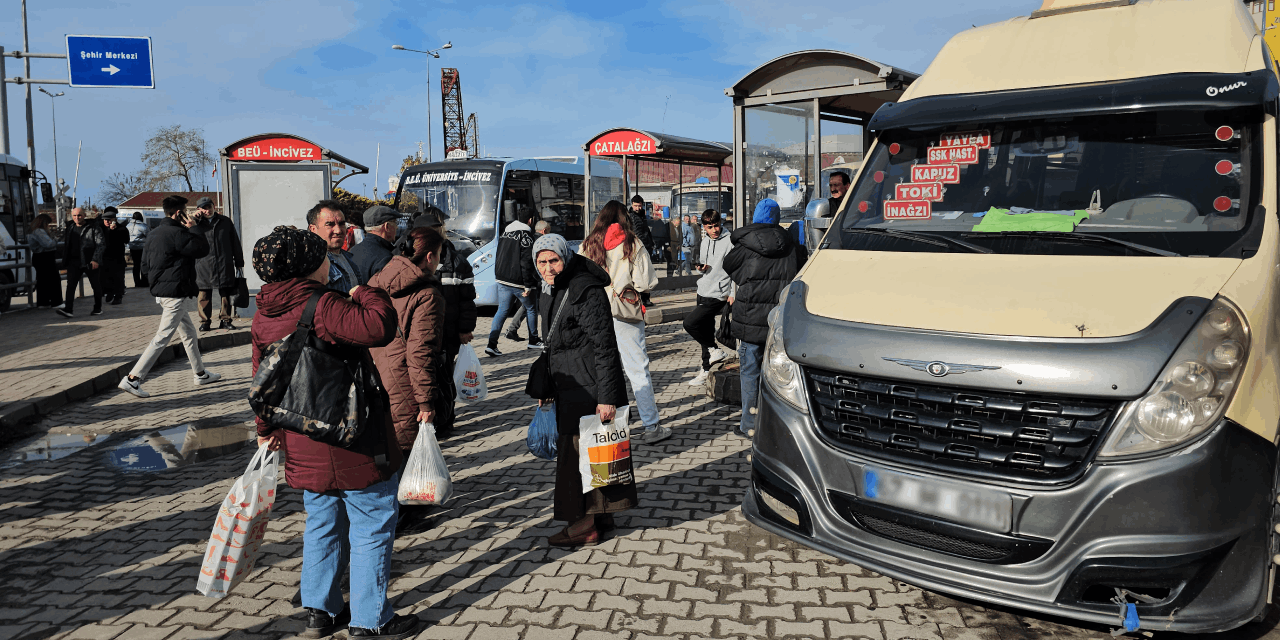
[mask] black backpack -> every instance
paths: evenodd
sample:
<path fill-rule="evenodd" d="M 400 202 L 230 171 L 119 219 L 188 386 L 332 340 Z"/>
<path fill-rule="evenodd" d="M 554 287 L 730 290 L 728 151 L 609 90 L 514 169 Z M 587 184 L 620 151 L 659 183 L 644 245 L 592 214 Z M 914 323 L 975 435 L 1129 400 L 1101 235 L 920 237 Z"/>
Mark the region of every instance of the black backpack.
<path fill-rule="evenodd" d="M 328 343 L 318 338 L 314 330 L 314 313 L 319 300 L 326 290 L 313 292 L 293 333 L 265 348 L 249 391 L 249 402 L 255 414 L 268 425 L 299 433 L 319 442 L 350 449 L 360 436 L 366 424 L 381 416 L 386 396 L 367 350 Z"/>

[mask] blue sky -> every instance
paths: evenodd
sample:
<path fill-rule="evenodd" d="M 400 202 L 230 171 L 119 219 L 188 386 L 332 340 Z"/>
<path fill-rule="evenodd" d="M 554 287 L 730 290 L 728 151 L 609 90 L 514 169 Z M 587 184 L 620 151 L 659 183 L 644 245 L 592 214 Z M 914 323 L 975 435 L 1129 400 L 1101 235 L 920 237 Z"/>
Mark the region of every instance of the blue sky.
<path fill-rule="evenodd" d="M 731 140 L 731 104 L 722 91 L 758 65 L 784 53 L 814 48 L 842 50 L 921 73 L 948 38 L 966 28 L 1030 13 L 1039 0 L 798 2 L 789 0 L 722 2 L 679 0 L 649 2 L 571 1 L 527 3 L 468 0 L 457 2 L 227 1 L 215 6 L 156 1 L 106 2 L 30 3 L 28 17 L 32 52 L 65 52 L 64 33 L 151 36 L 154 42 L 156 90 L 48 88 L 68 94 L 57 99 L 59 174 L 71 184 L 78 142 L 83 141 L 78 190 L 81 201 L 95 194 L 100 180 L 113 173 L 137 171 L 143 142 L 154 128 L 175 124 L 203 129 L 212 150 L 252 134 L 278 131 L 300 135 L 374 169 L 376 144 L 382 146 L 382 180 L 426 138 L 426 56 L 390 49 L 394 43 L 421 50 L 454 43 L 431 67 L 433 130 L 436 158 L 441 156 L 439 67 L 459 68 L 465 113 L 477 113 L 481 144 L 489 155 L 580 155 L 584 140 L 611 126 L 634 126 L 702 139 Z M 34 92 L 37 168 L 53 178 L 49 96 Z M 11 154 L 26 160 L 23 88 L 9 84 Z M 0 25 L 0 44 L 8 51 L 22 48 L 18 2 L 9 2 Z M 33 77 L 66 78 L 65 60 L 32 60 Z M 369 194 L 373 177 L 356 176 L 341 185 Z M 7 58 L 6 76 L 20 75 L 20 63 Z"/>

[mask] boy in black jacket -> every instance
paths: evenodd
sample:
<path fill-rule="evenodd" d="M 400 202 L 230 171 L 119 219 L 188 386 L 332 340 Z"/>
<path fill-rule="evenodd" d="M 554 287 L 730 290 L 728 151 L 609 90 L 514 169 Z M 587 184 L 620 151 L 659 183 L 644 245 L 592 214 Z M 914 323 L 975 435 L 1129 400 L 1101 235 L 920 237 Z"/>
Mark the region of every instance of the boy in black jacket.
<path fill-rule="evenodd" d="M 534 303 L 537 298 L 535 292 L 539 290 L 539 278 L 533 263 L 532 250 L 534 239 L 531 227 L 533 216 L 531 211 L 519 212 L 516 220 L 508 225 L 504 234 L 500 237 L 496 253 L 495 276 L 498 292 L 498 308 L 493 321 L 485 353 L 492 357 L 504 355 L 497 348 L 498 340 L 510 305 L 515 301 L 524 306 L 529 332 L 528 348 L 537 349 L 543 347 L 536 334 L 537 321 Z"/>

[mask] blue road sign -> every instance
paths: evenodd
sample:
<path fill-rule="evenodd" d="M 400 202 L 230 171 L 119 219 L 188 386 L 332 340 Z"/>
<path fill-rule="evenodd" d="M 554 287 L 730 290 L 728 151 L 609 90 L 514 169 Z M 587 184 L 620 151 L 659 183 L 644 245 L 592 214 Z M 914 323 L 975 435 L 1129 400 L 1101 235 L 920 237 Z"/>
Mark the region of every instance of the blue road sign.
<path fill-rule="evenodd" d="M 154 78 L 150 37 L 66 35 L 70 87 L 154 88 Z"/>

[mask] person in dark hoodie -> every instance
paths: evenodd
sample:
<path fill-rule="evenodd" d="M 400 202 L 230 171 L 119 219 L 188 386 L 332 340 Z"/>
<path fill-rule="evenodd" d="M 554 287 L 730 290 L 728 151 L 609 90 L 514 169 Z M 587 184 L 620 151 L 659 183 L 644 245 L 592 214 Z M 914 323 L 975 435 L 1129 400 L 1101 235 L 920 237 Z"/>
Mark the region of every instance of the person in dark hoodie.
<path fill-rule="evenodd" d="M 125 292 L 125 277 L 126 267 L 125 254 L 130 235 L 128 228 L 117 221 L 118 209 L 110 206 L 104 209 L 102 216 L 105 249 L 103 259 L 101 282 L 107 304 L 116 305 L 122 304 L 122 299 Z"/>
<path fill-rule="evenodd" d="M 556 397 L 539 399 L 539 405 L 554 404 L 558 434 L 553 519 L 570 523 L 548 540 L 552 546 L 571 547 L 596 545 L 605 534 L 616 528 L 611 514 L 635 507 L 639 502 L 635 483 L 605 486 L 583 493 L 579 468 L 578 439 L 580 418 L 594 413 L 603 421 L 613 421 L 618 406 L 625 406 L 628 401 L 621 358 L 613 326 L 613 317 L 606 288 L 610 282 L 609 273 L 583 255 L 571 254 L 564 238 L 556 234 L 548 234 L 539 238 L 532 249 L 542 281 L 539 308 L 549 337 L 546 346 Z"/>
<path fill-rule="evenodd" d="M 538 278 L 530 251 L 534 241 L 531 225 L 534 217 L 532 211 L 520 212 L 515 221 L 509 224 L 498 242 L 494 270 L 497 287 L 498 308 L 493 320 L 485 353 L 493 358 L 503 355 L 498 349 L 498 340 L 510 305 L 514 302 L 523 305 L 525 309 L 529 334 L 528 348 L 536 349 L 542 346 L 537 337 L 534 301 L 538 285 Z"/>
<path fill-rule="evenodd" d="M 753 434 L 755 416 L 751 412 L 756 400 L 761 363 L 769 328 L 767 315 L 778 303 L 781 292 L 795 277 L 807 258 L 807 252 L 778 224 L 779 206 L 773 199 L 764 199 L 757 204 L 753 216 L 753 223 L 734 230 L 729 236 L 733 246 L 722 265 L 736 287 L 732 303 L 731 333 L 739 342 L 740 376 L 742 410 L 740 432 L 748 438 Z"/>
<path fill-rule="evenodd" d="M 453 404 L 445 380 L 451 377 L 445 368 L 443 346 L 445 311 L 444 295 L 435 276 L 445 238 L 433 228 L 414 228 L 406 239 L 404 255 L 395 256 L 370 279 L 369 286 L 382 289 L 389 294 L 397 316 L 397 330 L 391 342 L 384 347 L 370 349 L 389 397 L 399 447 L 406 460 L 413 447 L 422 423 L 431 423 L 437 431 L 444 418 L 452 425 Z M 397 534 L 417 533 L 423 530 L 419 527 L 430 508 L 422 505 L 401 505 Z"/>
<path fill-rule="evenodd" d="M 256 420 L 259 446 L 285 450 L 285 480 L 290 487 L 301 490 L 306 514 L 300 589 L 302 605 L 309 613 L 303 637 L 322 638 L 347 625 L 350 638 L 404 639 L 419 631 L 419 620 L 413 615 L 395 615 L 387 596 L 398 506 L 396 494 L 403 457 L 388 409 L 380 402 L 372 402 L 362 432 L 350 447 L 337 447 Z M 326 288 L 330 272 L 328 242 L 311 232 L 280 225 L 254 245 L 252 266 L 264 283 L 257 297 L 257 312 L 252 323 L 252 369 L 255 376 L 266 348 L 294 332 L 313 293 L 322 292 L 315 307 L 313 326 L 316 337 L 353 358 L 362 357 L 361 350 L 388 345 L 396 333 L 396 313 L 386 291 L 362 285 L 352 286 L 349 297 Z M 343 603 L 343 574 L 349 569 L 350 603 Z"/>
<path fill-rule="evenodd" d="M 652 257 L 655 245 L 654 237 L 648 223 L 648 216 L 645 210 L 645 203 L 644 198 L 637 194 L 632 197 L 629 215 L 636 238 L 640 240 L 644 247 L 646 252 Z"/>

